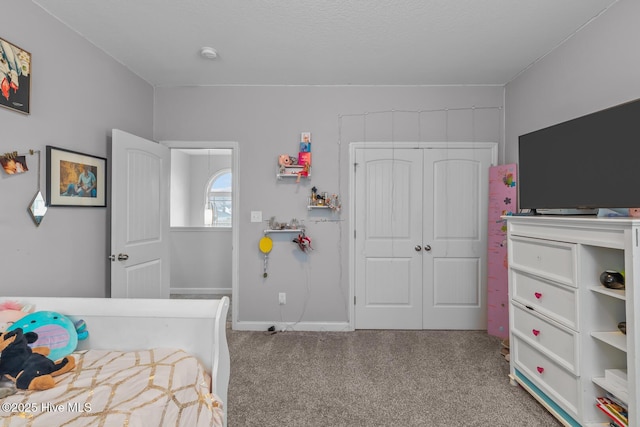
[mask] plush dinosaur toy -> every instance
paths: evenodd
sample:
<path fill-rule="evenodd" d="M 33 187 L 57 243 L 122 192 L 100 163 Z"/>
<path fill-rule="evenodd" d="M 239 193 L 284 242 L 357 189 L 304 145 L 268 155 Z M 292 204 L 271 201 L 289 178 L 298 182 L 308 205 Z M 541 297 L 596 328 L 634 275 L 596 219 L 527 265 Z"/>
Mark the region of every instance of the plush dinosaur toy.
<path fill-rule="evenodd" d="M 37 341 L 37 334 L 33 332 L 23 333 L 22 328 L 0 334 L 0 377 L 5 376 L 16 382 L 17 389 L 32 390 L 45 390 L 53 387 L 55 383 L 53 377 L 67 372 L 75 368 L 75 360 L 72 356 L 68 356 L 56 362 L 52 361 L 42 354 L 31 349 L 28 344 Z M 37 350 L 46 353 L 47 348 Z"/>

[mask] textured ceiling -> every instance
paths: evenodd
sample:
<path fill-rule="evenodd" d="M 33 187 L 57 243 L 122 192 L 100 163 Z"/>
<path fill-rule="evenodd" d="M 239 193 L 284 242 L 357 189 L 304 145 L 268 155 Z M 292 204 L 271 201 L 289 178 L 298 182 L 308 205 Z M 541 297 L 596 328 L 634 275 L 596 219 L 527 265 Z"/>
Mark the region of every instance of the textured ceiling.
<path fill-rule="evenodd" d="M 154 86 L 193 85 L 406 85 L 505 84 L 534 62 L 549 52 L 618 0 L 87 0 L 31 0 Z M 218 59 L 206 60 L 198 55 L 202 46 L 211 46 L 218 51 Z"/>

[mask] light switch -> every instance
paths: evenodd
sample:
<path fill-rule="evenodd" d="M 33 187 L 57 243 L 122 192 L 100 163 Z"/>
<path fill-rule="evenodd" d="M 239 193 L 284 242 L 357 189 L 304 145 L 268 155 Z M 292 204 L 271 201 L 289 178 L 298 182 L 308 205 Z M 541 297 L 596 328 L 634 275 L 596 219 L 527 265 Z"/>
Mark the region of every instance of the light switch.
<path fill-rule="evenodd" d="M 262 211 L 251 211 L 251 222 L 262 222 Z"/>

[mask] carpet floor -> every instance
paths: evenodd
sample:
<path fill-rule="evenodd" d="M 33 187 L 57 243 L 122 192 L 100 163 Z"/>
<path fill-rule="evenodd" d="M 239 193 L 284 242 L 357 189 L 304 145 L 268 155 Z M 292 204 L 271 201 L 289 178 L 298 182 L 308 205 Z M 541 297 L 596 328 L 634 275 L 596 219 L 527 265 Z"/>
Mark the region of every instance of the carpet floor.
<path fill-rule="evenodd" d="M 509 366 L 500 352 L 501 340 L 482 331 L 420 331 L 360 330 L 353 332 L 282 332 L 271 335 L 264 332 L 235 331 L 227 329 L 231 359 L 231 374 L 227 410 L 229 427 L 346 426 L 506 426 L 557 426 L 562 425 L 523 389 L 508 383 Z"/>

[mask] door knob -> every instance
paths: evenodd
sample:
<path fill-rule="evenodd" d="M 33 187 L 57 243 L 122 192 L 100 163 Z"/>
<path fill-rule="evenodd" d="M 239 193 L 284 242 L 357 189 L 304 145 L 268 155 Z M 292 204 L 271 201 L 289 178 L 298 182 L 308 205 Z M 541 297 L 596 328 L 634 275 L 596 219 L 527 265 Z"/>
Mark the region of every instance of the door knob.
<path fill-rule="evenodd" d="M 422 248 L 420 245 L 416 245 L 414 249 L 415 249 L 415 251 L 419 252 L 423 249 Z"/>
<path fill-rule="evenodd" d="M 124 261 L 128 260 L 129 256 L 126 254 L 119 253 L 117 259 L 120 261 Z"/>
<path fill-rule="evenodd" d="M 425 251 L 431 251 L 431 246 L 429 245 L 425 245 L 424 248 Z"/>

